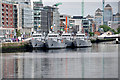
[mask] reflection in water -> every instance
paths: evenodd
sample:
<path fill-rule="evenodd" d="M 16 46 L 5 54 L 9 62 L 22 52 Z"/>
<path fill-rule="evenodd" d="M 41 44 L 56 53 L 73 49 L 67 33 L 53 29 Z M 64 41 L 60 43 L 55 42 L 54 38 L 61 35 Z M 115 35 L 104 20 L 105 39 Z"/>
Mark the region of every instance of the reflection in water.
<path fill-rule="evenodd" d="M 1 74 L 0 77 L 5 78 L 117 78 L 118 76 L 118 45 L 114 44 L 94 44 L 93 47 L 87 48 L 86 48 L 66 49 L 42 51 L 40 50 L 34 50 L 33 52 L 29 53 L 11 53 L 2 54 L 2 57 L 0 65 L 2 65 L 2 67 L 0 67 Z"/>

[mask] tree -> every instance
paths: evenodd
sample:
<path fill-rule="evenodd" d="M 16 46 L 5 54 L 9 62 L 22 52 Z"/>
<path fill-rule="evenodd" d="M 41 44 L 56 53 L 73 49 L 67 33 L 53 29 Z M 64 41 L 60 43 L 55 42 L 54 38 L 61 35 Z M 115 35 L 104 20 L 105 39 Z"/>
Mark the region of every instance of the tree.
<path fill-rule="evenodd" d="M 106 32 L 112 29 L 108 26 L 106 25 L 101 25 L 100 28 L 103 28 L 104 32 Z"/>
<path fill-rule="evenodd" d="M 20 30 L 18 30 L 16 35 L 18 36 L 16 37 L 20 37 L 21 35 Z"/>
<path fill-rule="evenodd" d="M 117 28 L 117 32 L 120 33 L 120 26 Z"/>
<path fill-rule="evenodd" d="M 115 33 L 117 32 L 113 29 L 109 29 L 113 32 Z"/>
<path fill-rule="evenodd" d="M 89 32 L 90 36 L 94 36 L 94 33 L 93 32 Z"/>
<path fill-rule="evenodd" d="M 110 30 L 115 34 L 120 34 L 117 32 L 113 29 Z"/>

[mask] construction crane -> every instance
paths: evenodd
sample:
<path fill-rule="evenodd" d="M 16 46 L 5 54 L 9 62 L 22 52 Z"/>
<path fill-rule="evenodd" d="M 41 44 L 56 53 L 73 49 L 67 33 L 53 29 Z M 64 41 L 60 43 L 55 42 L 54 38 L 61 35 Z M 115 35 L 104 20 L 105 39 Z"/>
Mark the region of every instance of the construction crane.
<path fill-rule="evenodd" d="M 103 25 L 104 23 L 104 12 L 105 0 L 103 0 Z"/>
<path fill-rule="evenodd" d="M 84 0 L 82 0 L 81 5 L 82 3 L 82 8 L 81 6 L 82 11 L 82 15 L 84 18 Z"/>
<path fill-rule="evenodd" d="M 57 6 L 62 5 L 62 3 L 57 3 L 52 6 L 54 6 L 59 7 Z"/>

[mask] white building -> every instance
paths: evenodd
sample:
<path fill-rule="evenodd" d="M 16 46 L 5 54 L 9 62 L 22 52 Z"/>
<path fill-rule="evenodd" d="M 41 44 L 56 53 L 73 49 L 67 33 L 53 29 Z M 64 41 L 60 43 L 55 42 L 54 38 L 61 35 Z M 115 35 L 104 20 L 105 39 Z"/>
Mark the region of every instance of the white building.
<path fill-rule="evenodd" d="M 60 31 L 60 16 L 59 18 L 60 14 L 57 7 L 55 8 L 54 6 L 53 11 L 53 22 L 54 30 L 56 33 L 59 29 Z"/>
<path fill-rule="evenodd" d="M 120 25 L 118 21 L 108 21 L 108 26 L 116 31 L 117 31 L 117 29 Z"/>
<path fill-rule="evenodd" d="M 112 25 L 113 21 L 108 21 L 108 24 L 107 24 L 111 29 L 112 27 Z"/>
<path fill-rule="evenodd" d="M 69 20 L 70 24 L 70 27 L 74 27 L 72 28 L 76 30 L 74 31 L 80 31 L 81 33 L 82 29 L 82 17 L 80 16 L 72 16 L 74 17 Z"/>

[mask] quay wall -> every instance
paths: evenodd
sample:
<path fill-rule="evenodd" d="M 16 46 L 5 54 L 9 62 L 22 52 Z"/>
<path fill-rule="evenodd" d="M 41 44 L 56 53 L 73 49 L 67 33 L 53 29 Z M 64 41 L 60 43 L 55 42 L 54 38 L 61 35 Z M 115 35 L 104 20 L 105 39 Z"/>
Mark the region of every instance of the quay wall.
<path fill-rule="evenodd" d="M 22 52 L 31 50 L 32 47 L 31 46 L 29 41 L 27 42 L 21 42 L 7 43 L 2 43 L 2 47 L 1 45 L 2 49 L 2 53 L 13 52 L 21 52 L 22 50 Z"/>

